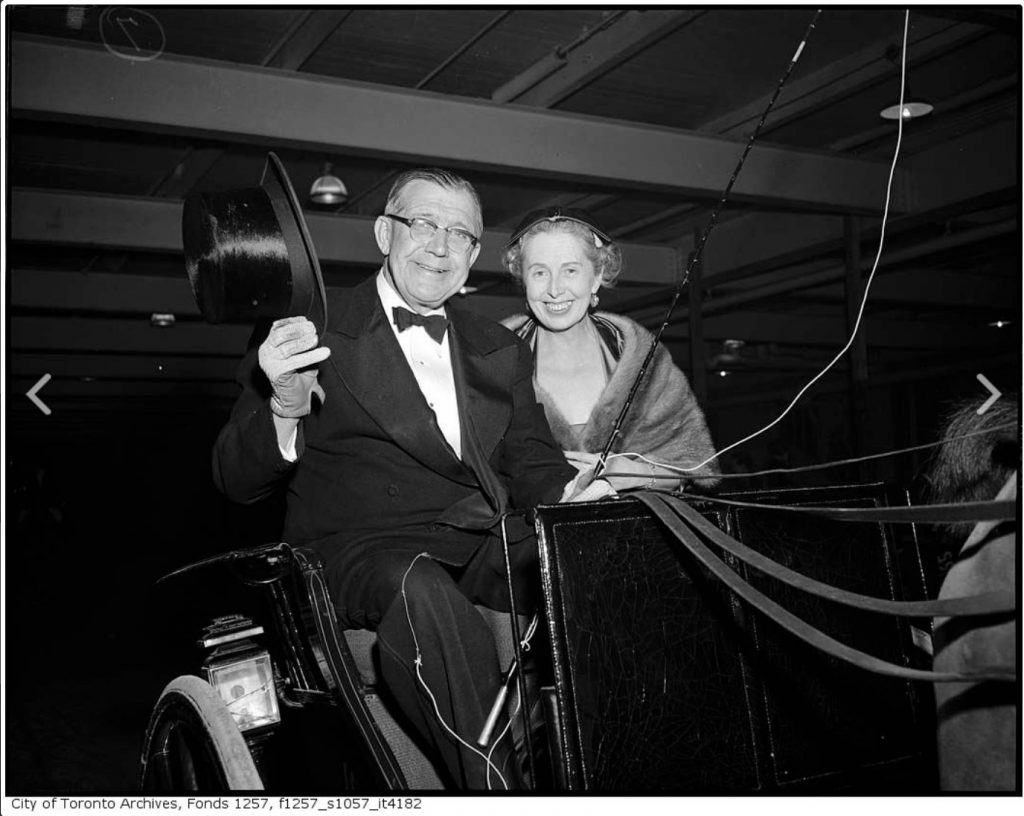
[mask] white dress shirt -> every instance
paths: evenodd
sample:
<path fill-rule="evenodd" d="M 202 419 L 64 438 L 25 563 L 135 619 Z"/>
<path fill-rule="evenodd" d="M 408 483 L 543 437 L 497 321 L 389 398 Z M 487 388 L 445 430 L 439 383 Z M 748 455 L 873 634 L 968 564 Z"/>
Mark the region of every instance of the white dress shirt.
<path fill-rule="evenodd" d="M 412 311 L 386 278 L 382 268 L 376 279 L 377 289 L 385 315 L 419 386 L 421 392 L 429 407 L 433 410 L 442 433 L 457 456 L 461 459 L 461 432 L 457 397 L 452 366 L 449 341 L 450 330 L 446 332 L 440 344 L 433 340 L 422 326 L 412 326 L 400 333 L 394 322 L 392 312 L 394 307 L 406 308 Z M 445 310 L 441 308 L 429 311 L 425 314 L 446 316 Z"/>

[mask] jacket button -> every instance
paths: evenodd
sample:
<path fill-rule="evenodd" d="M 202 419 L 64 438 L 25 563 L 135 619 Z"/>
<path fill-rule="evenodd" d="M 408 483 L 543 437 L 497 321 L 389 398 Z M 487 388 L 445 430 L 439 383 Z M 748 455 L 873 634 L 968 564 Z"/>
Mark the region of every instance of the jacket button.
<path fill-rule="evenodd" d="M 392 484 L 387 487 L 387 492 L 389 496 L 394 497 L 399 496 L 399 489 L 396 485 Z"/>

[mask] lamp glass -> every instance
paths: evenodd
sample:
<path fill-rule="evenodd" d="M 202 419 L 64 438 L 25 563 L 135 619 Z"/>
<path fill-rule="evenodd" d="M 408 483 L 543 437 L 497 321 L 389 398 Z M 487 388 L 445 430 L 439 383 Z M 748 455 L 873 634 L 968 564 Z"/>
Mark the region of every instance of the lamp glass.
<path fill-rule="evenodd" d="M 205 667 L 208 682 L 217 690 L 239 728 L 243 732 L 281 722 L 270 657 L 266 651 L 233 656 L 237 659 L 223 662 L 212 662 Z"/>

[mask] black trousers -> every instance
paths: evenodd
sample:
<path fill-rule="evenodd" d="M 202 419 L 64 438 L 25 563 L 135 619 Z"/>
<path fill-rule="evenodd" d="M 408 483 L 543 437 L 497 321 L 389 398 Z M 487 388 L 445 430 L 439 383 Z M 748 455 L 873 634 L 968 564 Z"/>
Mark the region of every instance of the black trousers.
<path fill-rule="evenodd" d="M 507 718 L 502 714 L 489 746 L 482 749 L 475 744 L 500 688 L 502 674 L 491 629 L 475 607 L 477 603 L 503 612 L 509 609 L 507 582 L 502 544 L 499 538 L 488 537 L 464 567 L 444 565 L 413 549 L 389 548 L 360 561 L 347 577 L 344 605 L 351 615 L 377 631 L 383 678 L 394 700 L 444 764 L 454 785 L 463 789 L 498 790 L 520 788 L 521 781 L 510 732 L 495 744 L 494 739 L 503 731 Z M 512 555 L 518 610 L 521 614 L 534 599 L 537 577 L 535 540 L 531 539 L 514 544 Z"/>

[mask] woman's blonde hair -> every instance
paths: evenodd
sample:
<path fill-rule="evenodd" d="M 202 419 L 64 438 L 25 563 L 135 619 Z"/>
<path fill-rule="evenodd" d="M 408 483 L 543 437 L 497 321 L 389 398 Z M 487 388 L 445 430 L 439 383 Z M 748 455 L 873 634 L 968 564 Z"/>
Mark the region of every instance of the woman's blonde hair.
<path fill-rule="evenodd" d="M 574 235 L 580 239 L 585 254 L 592 263 L 601 280 L 603 286 L 612 287 L 622 270 L 622 258 L 621 251 L 616 243 L 603 241 L 586 225 L 576 220 L 564 219 L 546 219 L 537 222 L 503 250 L 502 261 L 505 270 L 523 284 L 522 249 L 526 241 L 539 233 L 562 233 Z"/>

